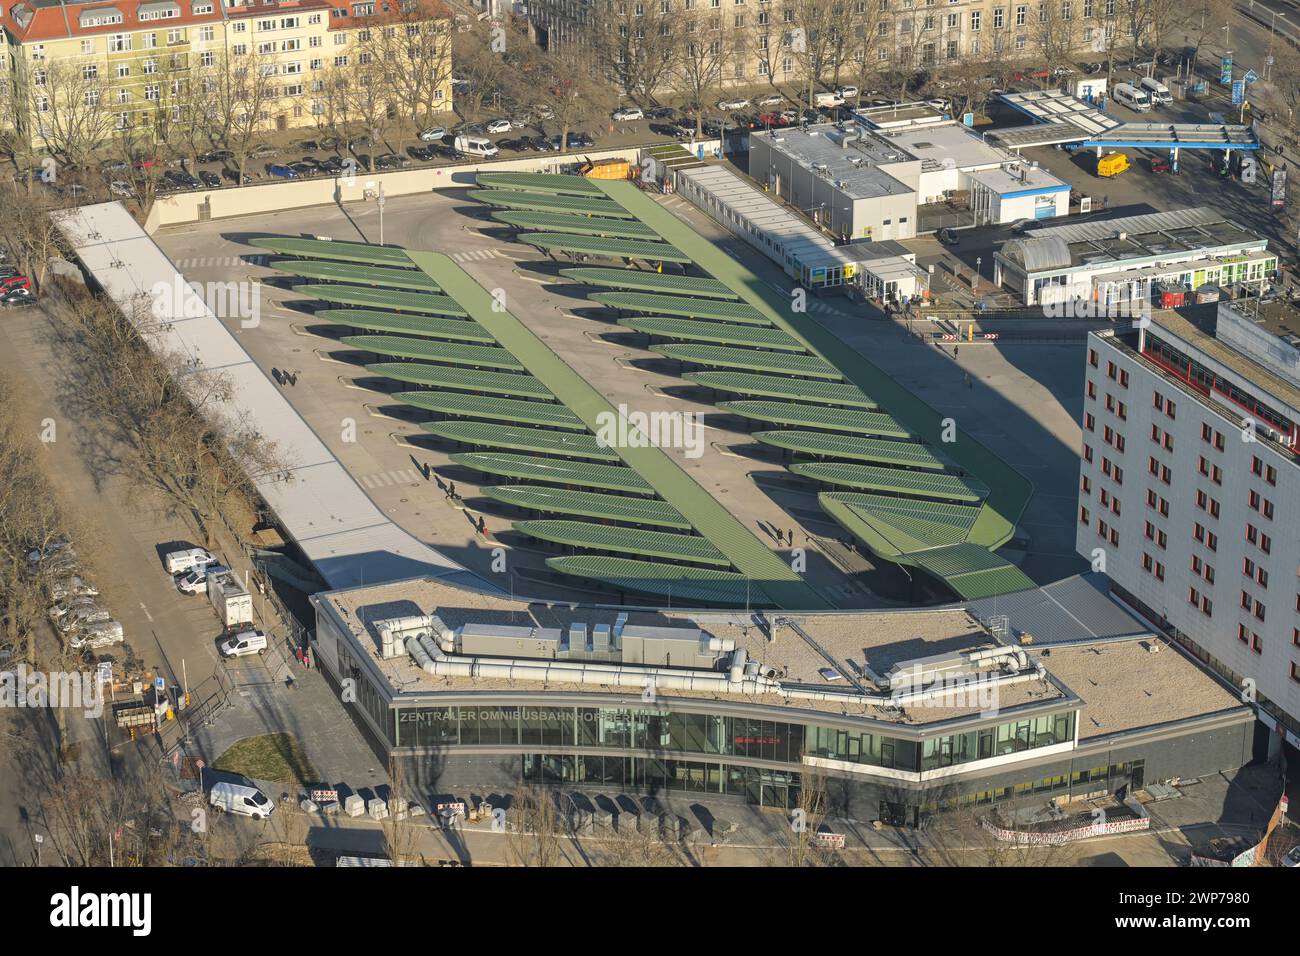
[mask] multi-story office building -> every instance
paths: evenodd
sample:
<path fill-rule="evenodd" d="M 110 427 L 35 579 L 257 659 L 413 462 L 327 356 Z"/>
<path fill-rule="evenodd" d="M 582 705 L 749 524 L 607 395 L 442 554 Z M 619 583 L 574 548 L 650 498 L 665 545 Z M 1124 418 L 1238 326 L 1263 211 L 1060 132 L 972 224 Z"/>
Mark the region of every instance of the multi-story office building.
<path fill-rule="evenodd" d="M 1300 315 L 1279 305 L 1240 300 L 1219 304 L 1217 314 L 1198 322 L 1164 311 L 1133 327 L 1092 333 L 1088 341 L 1077 537 L 1077 551 L 1107 573 L 1127 600 L 1208 665 L 1256 699 L 1260 719 L 1274 729 L 1280 721 L 1292 745 L 1300 745 L 1300 541 L 1286 516 L 1300 505 L 1300 429 L 1300 340 L 1291 330 L 1300 326 Z"/>
<path fill-rule="evenodd" d="M 419 579 L 317 594 L 314 654 L 380 758 L 403 762 L 403 779 L 425 796 L 507 793 L 520 778 L 597 792 L 671 795 L 730 794 L 764 806 L 793 807 L 811 775 L 828 795 L 833 816 L 915 823 L 929 810 L 1021 800 L 1090 795 L 1238 767 L 1252 758 L 1253 716 L 1234 693 L 1170 645 L 1138 637 L 1040 648 L 1009 645 L 964 609 L 808 614 L 769 616 L 720 611 L 660 611 L 525 603 Z"/>
<path fill-rule="evenodd" d="M 244 96 L 257 115 L 257 127 L 273 130 L 312 125 L 325 109 L 325 74 L 332 68 L 364 67 L 373 59 L 386 57 L 389 38 L 419 30 L 433 30 L 433 39 L 406 42 L 405 70 L 424 74 L 418 97 L 451 109 L 449 20 L 440 8 L 420 0 L 371 0 L 335 5 L 327 0 L 5 0 L 0 5 L 0 104 L 29 144 L 65 147 L 74 135 L 97 142 L 113 132 L 160 130 L 162 123 L 186 124 L 188 115 L 238 112 L 239 102 L 217 102 Z M 392 110 L 409 113 L 409 85 L 395 81 Z M 240 80 L 241 70 L 256 70 L 257 81 Z"/>

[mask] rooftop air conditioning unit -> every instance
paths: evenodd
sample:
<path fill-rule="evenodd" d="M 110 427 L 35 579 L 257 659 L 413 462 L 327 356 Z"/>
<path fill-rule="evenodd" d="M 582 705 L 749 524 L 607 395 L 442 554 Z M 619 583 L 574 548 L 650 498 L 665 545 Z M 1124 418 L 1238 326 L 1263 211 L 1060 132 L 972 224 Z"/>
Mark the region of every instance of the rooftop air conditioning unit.
<path fill-rule="evenodd" d="M 1115 236 L 1116 240 L 1121 241 L 1127 240 L 1127 233 L 1124 231 L 1118 231 Z"/>

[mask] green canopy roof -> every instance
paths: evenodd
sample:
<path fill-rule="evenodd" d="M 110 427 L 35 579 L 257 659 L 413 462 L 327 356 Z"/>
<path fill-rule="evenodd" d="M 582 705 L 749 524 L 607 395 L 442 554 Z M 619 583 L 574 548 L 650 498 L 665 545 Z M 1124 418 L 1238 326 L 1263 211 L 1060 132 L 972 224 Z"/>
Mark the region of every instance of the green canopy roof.
<path fill-rule="evenodd" d="M 615 258 L 635 259 L 654 262 L 670 261 L 675 262 L 688 262 L 692 260 L 667 243 L 638 240 L 566 235 L 557 233 L 526 233 L 519 237 L 520 241 L 552 253 L 574 253 Z"/>
<path fill-rule="evenodd" d="M 486 368 L 506 369 L 523 371 L 524 366 L 506 350 L 495 346 L 491 347 L 385 335 L 344 336 L 340 342 L 349 347 L 377 354 L 449 364 Z"/>
<path fill-rule="evenodd" d="M 421 424 L 421 429 L 428 433 L 444 439 L 486 448 L 533 452 L 569 457 L 618 462 L 619 458 L 616 452 L 599 444 L 594 436 L 525 426 L 516 426 L 467 421 L 463 422 L 437 422 Z"/>
<path fill-rule="evenodd" d="M 1038 585 L 1017 567 L 983 547 L 974 544 L 963 543 L 916 553 L 913 557 L 916 565 L 939 579 L 964 600 L 974 600 L 1032 589 Z"/>
<path fill-rule="evenodd" d="M 924 445 L 913 442 L 887 440 L 821 432 L 781 430 L 752 433 L 755 439 L 769 445 L 812 457 L 856 460 L 895 465 L 902 467 L 941 471 L 951 464 Z"/>
<path fill-rule="evenodd" d="M 449 457 L 456 463 L 490 474 L 525 480 L 534 480 L 569 485 L 652 495 L 654 489 L 632 469 L 624 466 L 607 465 L 584 462 L 571 462 L 531 455 L 485 452 L 453 454 Z"/>
<path fill-rule="evenodd" d="M 538 193 L 567 194 L 602 198 L 600 191 L 587 179 L 581 176 L 569 175 L 501 171 L 503 172 L 479 172 L 476 176 L 477 185 L 488 188 L 509 189 Z"/>
<path fill-rule="evenodd" d="M 397 381 L 437 388 L 447 388 L 501 395 L 548 399 L 554 398 L 540 381 L 529 375 L 493 372 L 411 362 L 371 363 L 365 367 L 371 373 Z"/>
<path fill-rule="evenodd" d="M 792 465 L 789 470 L 795 474 L 827 483 L 894 493 L 959 501 L 980 501 L 988 490 L 976 481 L 958 476 L 851 463 L 829 462 L 811 462 Z"/>
<path fill-rule="evenodd" d="M 327 301 L 376 309 L 392 310 L 400 312 L 463 316 L 468 313 L 448 296 L 422 293 L 367 288 L 356 286 L 325 284 L 293 285 L 295 292 Z"/>
<path fill-rule="evenodd" d="M 774 375 L 721 371 L 687 372 L 683 377 L 696 384 L 721 391 L 774 398 L 791 399 L 804 402 L 814 402 L 871 410 L 878 406 L 852 384 L 819 382 Z"/>
<path fill-rule="evenodd" d="M 667 564 L 645 560 L 594 555 L 573 555 L 546 559 L 546 565 L 559 572 L 605 582 L 619 589 L 662 596 L 671 601 L 690 601 L 713 605 L 744 605 L 748 597 L 760 601 L 758 586 L 748 589 L 745 577 L 739 573 Z"/>
<path fill-rule="evenodd" d="M 900 438 L 911 438 L 910 432 L 888 414 L 848 408 L 836 408 L 798 403 L 754 400 L 737 400 L 717 403 L 720 410 L 743 416 L 751 420 L 791 426 L 802 426 L 840 432 Z"/>
<path fill-rule="evenodd" d="M 410 268 L 412 262 L 404 249 L 360 243 L 281 237 L 268 237 L 249 240 L 249 244 L 281 255 L 333 260 L 355 263 L 366 263 Z"/>
<path fill-rule="evenodd" d="M 342 326 L 376 332 L 403 334 L 488 344 L 494 342 L 493 337 L 480 326 L 473 322 L 461 319 L 449 319 L 420 315 L 358 309 L 325 310 L 316 311 L 312 317 Z"/>
<path fill-rule="evenodd" d="M 495 189 L 480 189 L 467 191 L 467 197 L 493 206 L 516 209 L 604 216 L 632 220 L 637 218 L 618 205 L 608 200 L 561 195 L 550 195 Z"/>
<path fill-rule="evenodd" d="M 426 390 L 395 393 L 392 398 L 410 406 L 459 418 L 484 419 L 583 431 L 587 431 L 586 425 L 575 415 L 562 405 L 536 401 L 524 401 L 458 393 Z"/>
<path fill-rule="evenodd" d="M 839 523 L 867 545 L 874 554 L 887 560 L 896 561 L 910 553 L 936 547 L 964 542 L 979 513 L 979 508 L 974 506 L 865 493 L 841 492 L 823 492 L 817 497 L 822 508 Z"/>
<path fill-rule="evenodd" d="M 732 290 L 715 279 L 674 275 L 629 268 L 587 267 L 572 267 L 559 270 L 562 276 L 581 283 L 615 289 L 640 290 L 686 296 L 700 296 L 712 298 L 734 300 L 740 297 Z"/>
<path fill-rule="evenodd" d="M 728 568 L 731 562 L 705 538 L 694 535 L 637 529 L 555 518 L 514 522 L 513 528 L 532 537 L 568 546 L 620 552 L 648 557 L 708 564 Z"/>
<path fill-rule="evenodd" d="M 667 503 L 658 500 L 620 495 L 537 486 L 496 485 L 482 488 L 486 495 L 503 503 L 547 513 L 567 514 L 635 524 L 643 524 L 687 530 L 692 528 L 691 523 Z"/>
<path fill-rule="evenodd" d="M 389 268 L 351 262 L 299 260 L 278 260 L 270 265 L 277 270 L 293 275 L 320 280 L 436 293 L 440 291 L 437 283 L 420 272 L 411 269 Z"/>
<path fill-rule="evenodd" d="M 653 317 L 620 319 L 619 325 L 653 336 L 672 339 L 771 349 L 801 353 L 805 351 L 801 344 L 780 330 L 769 328 L 748 327 L 715 322 Z"/>
<path fill-rule="evenodd" d="M 671 295 L 662 295 L 639 292 L 602 292 L 589 294 L 589 299 L 612 308 L 655 315 L 676 316 L 759 326 L 772 326 L 771 320 L 752 307 L 743 303 L 708 300 Z"/>
<path fill-rule="evenodd" d="M 583 235 L 604 236 L 639 239 L 657 239 L 657 234 L 647 227 L 634 221 L 600 217 L 529 211 L 499 211 L 491 213 L 494 219 L 521 229 L 536 230 Z"/>
<path fill-rule="evenodd" d="M 706 366 L 748 369 L 762 372 L 806 376 L 819 379 L 837 380 L 841 377 L 839 371 L 821 359 L 810 355 L 795 355 L 748 349 L 686 344 L 688 345 L 654 345 L 649 350 L 665 357 L 688 363 Z"/>

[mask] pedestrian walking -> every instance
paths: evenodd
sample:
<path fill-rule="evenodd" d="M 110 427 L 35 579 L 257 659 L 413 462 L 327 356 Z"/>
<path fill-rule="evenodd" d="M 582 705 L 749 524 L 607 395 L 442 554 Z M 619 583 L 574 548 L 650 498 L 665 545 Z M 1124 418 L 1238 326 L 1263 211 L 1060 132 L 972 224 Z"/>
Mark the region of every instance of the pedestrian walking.
<path fill-rule="evenodd" d="M 272 376 L 277 385 L 283 385 L 282 374 L 277 367 L 272 367 L 271 372 Z"/>
<path fill-rule="evenodd" d="M 954 346 L 954 358 L 958 357 L 959 351 L 959 346 Z"/>
<path fill-rule="evenodd" d="M 478 531 L 480 534 L 484 534 L 486 530 L 486 525 L 484 517 L 479 516 L 478 521 Z"/>
<path fill-rule="evenodd" d="M 455 484 L 454 482 L 449 482 L 448 497 L 453 500 L 456 500 L 458 497 Z"/>

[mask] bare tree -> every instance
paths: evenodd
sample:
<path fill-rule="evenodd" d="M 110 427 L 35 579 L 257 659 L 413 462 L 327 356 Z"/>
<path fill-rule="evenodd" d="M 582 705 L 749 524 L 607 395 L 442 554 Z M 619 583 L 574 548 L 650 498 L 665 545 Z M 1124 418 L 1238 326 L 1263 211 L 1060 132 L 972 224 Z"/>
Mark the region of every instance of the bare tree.
<path fill-rule="evenodd" d="M 678 35 L 680 44 L 669 78 L 673 90 L 685 98 L 693 114 L 696 126 L 696 137 L 700 135 L 703 121 L 714 97 L 722 92 L 737 56 L 738 31 L 716 8 L 686 12 L 681 15 Z"/>
<path fill-rule="evenodd" d="M 106 78 L 102 76 L 98 64 L 80 62 L 72 57 L 42 61 L 40 66 L 32 69 L 29 78 L 28 101 L 29 115 L 33 117 L 36 136 L 61 165 L 79 166 L 113 134 L 115 121 Z"/>
<path fill-rule="evenodd" d="M 378 56 L 385 70 L 387 84 L 416 132 L 433 124 L 435 117 L 451 109 L 450 86 L 452 66 L 450 12 L 440 0 L 410 0 L 365 21 L 378 33 L 370 51 Z"/>
<path fill-rule="evenodd" d="M 1049 75 L 1043 83 L 1050 82 L 1051 70 L 1065 66 L 1072 62 L 1074 52 L 1078 49 L 1081 33 L 1078 21 L 1071 15 L 1067 17 L 1059 0 L 1044 0 L 1040 4 L 1032 27 L 1031 36 L 1042 65 L 1048 69 Z"/>
<path fill-rule="evenodd" d="M 625 0 L 617 0 L 594 22 L 592 43 L 601 69 L 612 78 L 622 93 L 640 102 L 649 103 L 656 92 L 665 86 L 680 54 L 680 31 L 681 11 L 665 0 L 644 0 L 630 3 Z"/>
<path fill-rule="evenodd" d="M 840 32 L 841 20 L 837 0 L 794 0 L 786 7 L 793 12 L 792 22 L 787 24 L 781 38 L 781 54 L 793 56 L 803 90 L 804 102 L 810 108 L 815 107 L 815 95 L 829 72 L 835 68 L 835 53 L 841 46 Z"/>
<path fill-rule="evenodd" d="M 212 104 L 213 128 L 221 145 L 232 153 L 241 181 L 246 171 L 247 162 L 265 122 L 264 117 L 275 99 L 272 77 L 273 63 L 265 62 L 254 52 L 236 53 L 230 50 L 219 56 L 211 69 L 201 76 L 202 88 Z"/>
<path fill-rule="evenodd" d="M 564 862 L 563 844 L 565 837 L 565 829 L 556 805 L 556 793 L 552 790 L 522 781 L 517 787 L 506 815 L 507 856 L 515 865 L 548 868 Z"/>

